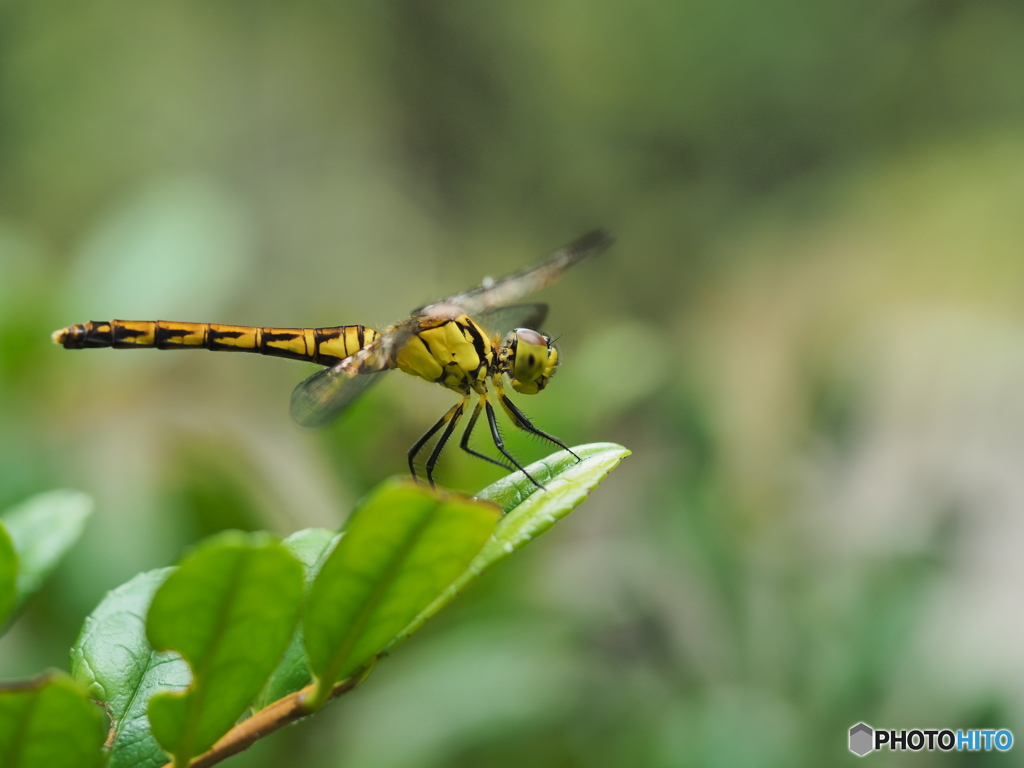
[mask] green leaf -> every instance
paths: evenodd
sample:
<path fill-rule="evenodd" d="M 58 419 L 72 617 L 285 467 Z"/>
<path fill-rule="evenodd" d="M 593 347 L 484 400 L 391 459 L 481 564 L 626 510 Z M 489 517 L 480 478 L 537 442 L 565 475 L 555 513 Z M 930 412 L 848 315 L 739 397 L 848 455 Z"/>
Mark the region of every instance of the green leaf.
<path fill-rule="evenodd" d="M 312 676 L 305 650 L 301 624 L 296 629 L 282 660 L 252 707 L 258 710 L 277 700 L 306 686 L 311 682 Z M 305 566 L 305 582 L 307 591 L 315 578 L 328 554 L 343 534 L 325 529 L 304 529 L 281 541 Z"/>
<path fill-rule="evenodd" d="M 187 691 L 154 694 L 147 708 L 152 731 L 160 745 L 174 756 L 175 766 L 185 766 L 191 758 L 210 748 L 237 721 L 255 697 L 282 656 L 296 624 L 303 586 L 302 566 L 288 550 L 267 534 L 248 534 L 230 530 L 201 542 L 157 591 L 147 616 L 147 634 L 153 649 L 179 651 L 193 670 L 193 683 Z"/>
<path fill-rule="evenodd" d="M 87 619 L 71 652 L 71 672 L 74 679 L 86 686 L 90 696 L 105 704 L 112 721 L 113 739 L 107 768 L 154 768 L 165 764 L 169 758 L 151 733 L 146 707 L 151 696 L 159 690 L 184 689 L 191 682 L 191 673 L 187 663 L 177 653 L 153 651 L 146 637 L 145 618 L 154 594 L 175 569 L 165 568 L 140 574 L 109 593 Z"/>
<path fill-rule="evenodd" d="M 13 610 L 17 599 L 17 583 L 19 567 L 19 561 L 12 541 L 4 525 L 0 522 L 0 627 L 2 627 Z"/>
<path fill-rule="evenodd" d="M 101 764 L 106 733 L 102 709 L 92 702 L 75 682 L 62 673 L 54 671 L 26 681 L 0 686 L 0 767 L 9 768 L 93 768 Z"/>
<path fill-rule="evenodd" d="M 491 504 L 433 490 L 405 480 L 392 480 L 383 484 L 355 510 L 340 541 L 327 558 L 310 591 L 303 625 L 307 652 L 318 687 L 308 703 L 313 709 L 325 703 L 333 684 L 367 666 L 394 635 L 405 626 L 464 570 L 492 533 L 499 511 Z"/>
<path fill-rule="evenodd" d="M 65 553 L 79 537 L 93 508 L 92 498 L 78 491 L 62 489 L 40 494 L 5 512 L 2 518 L 19 558 L 19 568 L 15 608 L 19 607 L 27 597 L 37 591 Z"/>
<path fill-rule="evenodd" d="M 583 459 L 579 463 L 567 452 L 561 451 L 526 467 L 529 473 L 546 487 L 540 490 L 520 472 L 512 473 L 483 490 L 477 498 L 497 504 L 505 513 L 491 537 L 463 573 L 450 584 L 390 642 L 384 652 L 389 652 L 417 630 L 485 571 L 507 558 L 566 516 L 588 496 L 590 492 L 631 451 L 613 443 L 592 443 L 572 449 Z"/>

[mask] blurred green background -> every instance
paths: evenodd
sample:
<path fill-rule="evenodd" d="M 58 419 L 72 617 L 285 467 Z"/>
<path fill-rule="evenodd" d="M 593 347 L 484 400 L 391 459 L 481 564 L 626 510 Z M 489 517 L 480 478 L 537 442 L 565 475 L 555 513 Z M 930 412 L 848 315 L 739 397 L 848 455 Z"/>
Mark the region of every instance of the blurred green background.
<path fill-rule="evenodd" d="M 1024 5 L 1012 0 L 525 2 L 36 2 L 0 2 L 0 509 L 50 487 L 76 486 L 98 499 L 85 537 L 0 645 L 0 676 L 65 665 L 80 623 L 106 591 L 141 571 L 173 562 L 184 546 L 221 528 L 291 530 L 340 524 L 356 498 L 386 476 L 404 471 L 404 451 L 454 400 L 440 388 L 396 374 L 324 432 L 302 431 L 287 419 L 288 392 L 312 367 L 253 355 L 61 350 L 48 341 L 52 329 L 91 319 L 170 319 L 281 326 L 386 325 L 420 304 L 522 266 L 596 225 L 611 228 L 619 243 L 545 292 L 564 364 L 549 390 L 519 405 L 569 444 L 614 439 L 635 451 L 576 515 L 472 589 L 354 692 L 309 722 L 274 735 L 232 766 L 852 766 L 845 731 L 861 719 L 880 727 L 1009 727 L 1024 736 L 1024 558 L 1024 33 Z M 501 473 L 452 449 L 438 467 L 442 483 L 473 492 Z M 981 764 L 985 755 L 871 755 L 875 765 Z M 521 459 L 539 459 L 547 447 L 509 435 Z M 1020 765 L 1019 750 L 988 758 Z"/>

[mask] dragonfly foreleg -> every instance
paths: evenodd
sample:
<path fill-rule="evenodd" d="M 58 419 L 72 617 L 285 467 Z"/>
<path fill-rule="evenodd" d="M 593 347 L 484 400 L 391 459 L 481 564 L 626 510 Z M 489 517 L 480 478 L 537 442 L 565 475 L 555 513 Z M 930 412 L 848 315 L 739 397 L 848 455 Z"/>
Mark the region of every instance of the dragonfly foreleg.
<path fill-rule="evenodd" d="M 536 427 L 528 418 L 503 392 L 499 392 L 498 396 L 501 404 L 515 426 L 550 442 L 567 451 L 576 458 L 577 463 L 582 460 L 566 444 L 556 437 Z"/>

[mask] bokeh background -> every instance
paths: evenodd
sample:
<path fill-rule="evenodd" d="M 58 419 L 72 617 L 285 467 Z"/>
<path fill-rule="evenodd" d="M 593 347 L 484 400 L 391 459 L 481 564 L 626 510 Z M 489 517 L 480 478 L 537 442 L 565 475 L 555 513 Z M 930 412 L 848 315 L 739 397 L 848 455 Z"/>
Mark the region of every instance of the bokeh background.
<path fill-rule="evenodd" d="M 0 508 L 52 487 L 80 487 L 98 500 L 85 537 L 0 646 L 0 676 L 65 665 L 80 623 L 106 591 L 141 571 L 173 562 L 184 547 L 215 530 L 337 527 L 362 493 L 404 467 L 404 451 L 453 401 L 442 389 L 395 374 L 326 431 L 306 432 L 288 422 L 288 392 L 312 367 L 284 360 L 193 352 L 62 351 L 48 341 L 52 329 L 90 319 L 170 319 L 285 326 L 390 323 L 420 304 L 520 267 L 598 224 L 617 234 L 617 246 L 545 292 L 565 363 L 550 389 L 520 406 L 569 444 L 613 439 L 635 451 L 577 513 L 471 590 L 351 694 L 309 722 L 276 734 L 230 764 L 385 768 L 487 766 L 811 766 L 853 764 L 845 731 L 861 719 L 880 727 L 1008 727 L 1024 735 L 1024 5 L 1012 0 L 520 2 L 94 2 L 0 2 Z M 501 472 L 451 450 L 438 467 L 442 482 L 472 493 Z M 879 754 L 875 765 L 982 764 L 985 756 Z M 509 436 L 522 459 L 545 456 L 546 446 Z M 1021 764 L 1017 751 L 987 757 L 1001 765 Z"/>

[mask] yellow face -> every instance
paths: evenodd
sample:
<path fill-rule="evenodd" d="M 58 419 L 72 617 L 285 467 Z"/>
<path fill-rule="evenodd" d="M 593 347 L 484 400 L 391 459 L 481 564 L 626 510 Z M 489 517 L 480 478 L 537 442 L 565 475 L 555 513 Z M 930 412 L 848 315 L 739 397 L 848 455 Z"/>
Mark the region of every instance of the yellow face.
<path fill-rule="evenodd" d="M 545 388 L 558 363 L 558 351 L 552 344 L 550 338 L 530 329 L 520 328 L 512 331 L 506 338 L 504 347 L 508 350 L 508 374 L 512 388 L 522 394 L 534 394 Z"/>

